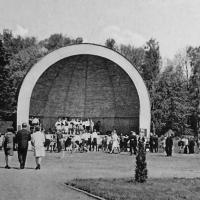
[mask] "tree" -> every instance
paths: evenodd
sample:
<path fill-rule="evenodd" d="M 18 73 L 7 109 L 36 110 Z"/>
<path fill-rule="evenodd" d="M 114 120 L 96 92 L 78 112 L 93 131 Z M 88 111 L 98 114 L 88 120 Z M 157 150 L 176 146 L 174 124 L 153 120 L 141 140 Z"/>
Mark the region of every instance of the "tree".
<path fill-rule="evenodd" d="M 191 105 L 193 108 L 192 118 L 193 120 L 192 124 L 193 124 L 192 128 L 194 129 L 196 135 L 198 135 L 199 124 L 200 114 L 200 75 L 200 47 L 195 48 L 191 47 L 189 48 L 188 49 L 188 54 L 190 59 L 191 69 L 190 83 L 189 88 L 190 93 Z"/>
<path fill-rule="evenodd" d="M 187 89 L 187 84 L 181 67 L 174 68 L 173 66 L 168 66 L 162 73 L 159 78 L 155 85 L 154 102 L 154 108 L 152 111 L 152 116 L 154 116 L 155 125 L 158 133 L 163 134 L 166 130 L 171 129 L 175 130 L 180 133 L 184 131 L 185 124 L 187 119 L 187 116 L 190 111 L 190 104 L 189 93 Z"/>
<path fill-rule="evenodd" d="M 191 73 L 191 65 L 189 55 L 188 53 L 189 47 L 186 47 L 182 49 L 177 53 L 176 53 L 174 57 L 173 62 L 174 67 L 179 67 L 181 68 L 183 72 L 183 77 L 184 75 L 187 85 L 187 89 L 189 89 L 189 81 Z"/>
<path fill-rule="evenodd" d="M 146 181 L 148 177 L 147 174 L 147 167 L 146 158 L 146 154 L 144 146 L 144 143 L 141 141 L 139 141 L 138 146 L 138 152 L 136 158 L 136 162 L 135 177 L 135 181 L 138 182 L 142 183 Z"/>
<path fill-rule="evenodd" d="M 66 36 L 64 36 L 61 34 L 54 34 L 52 35 L 48 38 L 44 40 L 39 43 L 40 45 L 45 47 L 49 52 L 59 48 L 64 47 L 71 44 L 79 44 L 83 42 L 83 38 L 82 37 L 78 37 L 74 39 Z"/>
<path fill-rule="evenodd" d="M 144 61 L 144 58 L 145 52 L 143 48 L 136 48 L 130 45 L 120 45 L 120 49 L 119 52 L 129 60 L 132 64 L 140 73 L 142 76 L 142 65 Z"/>
<path fill-rule="evenodd" d="M 18 91 L 23 79 L 27 73 L 30 68 L 41 58 L 47 53 L 47 50 L 39 45 L 34 45 L 36 46 L 32 46 L 25 49 L 23 49 L 16 54 L 11 57 L 13 58 L 11 58 L 8 66 L 11 72 L 11 76 L 10 77 L 12 80 L 15 96 L 11 98 L 13 98 L 15 103 L 14 102 L 14 106 L 16 106 Z"/>
<path fill-rule="evenodd" d="M 154 81 L 156 80 L 158 73 L 159 75 L 160 69 L 160 61 L 161 59 L 160 54 L 158 41 L 157 43 L 156 40 L 152 39 L 150 39 L 146 44 L 147 47 L 145 51 L 144 60 L 142 66 L 143 77 L 147 85 L 147 87 L 149 90 L 150 93 L 153 87 Z"/>
<path fill-rule="evenodd" d="M 10 96 L 12 93 L 13 95 L 12 91 L 13 93 L 12 89 L 13 89 L 11 80 L 10 79 L 10 72 L 8 67 L 7 66 L 8 62 L 5 49 L 4 49 L 2 41 L 0 39 L 0 84 L 0 107 L 1 111 L 3 111 L 7 112 L 7 111 L 11 106 L 12 102 L 12 98 L 11 100 Z M 2 116 L 2 113 L 1 114 Z"/>
<path fill-rule="evenodd" d="M 143 63 L 141 67 L 142 69 L 142 75 L 145 81 L 150 95 L 151 103 L 151 108 L 152 110 L 151 115 L 152 123 L 155 124 L 156 122 L 156 118 L 154 115 L 155 105 L 156 87 L 156 83 L 158 80 L 159 75 L 160 71 L 160 66 L 161 62 L 160 61 L 161 59 L 160 54 L 158 41 L 157 43 L 156 40 L 152 39 L 150 39 L 146 44 L 145 52 L 144 57 Z"/>
<path fill-rule="evenodd" d="M 2 39 L 4 50 L 5 48 L 6 55 L 8 59 L 21 50 L 27 48 L 31 46 L 36 45 L 37 41 L 35 37 L 29 37 L 23 38 L 20 36 L 14 37 L 11 30 L 7 29 L 4 29 L 2 35 L 0 35 Z"/>
<path fill-rule="evenodd" d="M 112 38 L 108 38 L 105 43 L 105 46 L 113 50 L 116 50 L 117 52 L 118 48 L 118 47 L 115 40 Z"/>

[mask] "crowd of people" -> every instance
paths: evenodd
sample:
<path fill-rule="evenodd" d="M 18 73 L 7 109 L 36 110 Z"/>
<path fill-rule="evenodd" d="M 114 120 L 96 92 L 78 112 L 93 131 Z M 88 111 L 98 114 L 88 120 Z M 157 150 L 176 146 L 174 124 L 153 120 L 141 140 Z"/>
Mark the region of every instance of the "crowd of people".
<path fill-rule="evenodd" d="M 96 125 L 94 123 L 92 119 L 83 120 L 79 119 L 70 119 L 67 117 L 63 117 L 65 118 L 58 118 L 58 119 L 55 124 L 56 131 L 61 131 L 66 134 L 70 134 L 75 135 L 83 133 L 83 131 L 93 131 L 95 125 L 95 127 L 95 128 L 98 132 L 99 131 L 99 127 L 98 129 L 97 124 Z"/>
<path fill-rule="evenodd" d="M 186 137 L 182 136 L 179 140 L 178 142 L 179 152 L 180 153 L 189 154 L 187 153 L 192 154 L 195 152 L 195 143 L 196 143 L 194 139 L 194 137 Z M 197 145 L 199 145 L 198 143 Z"/>
<path fill-rule="evenodd" d="M 115 129 L 111 132 L 107 132 L 105 135 L 100 134 L 99 129 L 97 130 L 95 125 L 92 119 L 82 120 L 77 119 L 59 118 L 55 123 L 54 129 L 44 130 L 41 125 L 39 118 L 33 118 L 29 120 L 30 130 L 27 130 L 29 126 L 25 123 L 22 124 L 22 129 L 15 133 L 13 128 L 8 128 L 4 136 L 0 137 L 5 154 L 5 160 L 6 164 L 5 168 L 9 169 L 12 156 L 13 156 L 13 151 L 16 149 L 18 153 L 18 158 L 20 165 L 20 169 L 24 169 L 26 161 L 27 152 L 30 146 L 34 153 L 36 165 L 36 169 L 40 169 L 42 159 L 45 155 L 45 151 L 62 153 L 61 158 L 65 155 L 64 151 L 78 152 L 101 151 L 113 154 L 111 153 L 129 152 L 130 155 L 137 154 L 139 140 L 142 141 L 146 150 L 152 153 L 157 153 L 159 146 L 159 139 L 157 135 L 151 133 L 149 139 L 140 136 L 140 135 L 133 131 L 126 135 L 117 133 Z M 178 142 L 179 152 L 190 153 L 194 153 L 195 140 L 192 138 L 181 137 Z M 167 156 L 172 156 L 173 142 L 173 135 L 169 130 L 163 139 L 160 143 L 165 151 Z"/>
<path fill-rule="evenodd" d="M 29 140 L 31 143 L 33 148 L 35 159 L 36 164 L 36 168 L 34 169 L 40 169 L 41 161 L 43 156 L 45 156 L 45 150 L 44 146 L 45 142 L 45 135 L 41 131 L 39 126 L 35 126 L 34 131 L 32 134 L 28 130 L 28 125 L 25 123 L 22 124 L 22 129 L 20 130 L 15 134 L 13 127 L 8 128 L 3 138 L 2 144 L 5 154 L 5 162 L 6 164 L 5 168 L 10 169 L 10 164 L 12 157 L 14 153 L 14 149 L 16 148 L 18 153 L 18 158 L 20 166 L 20 169 L 24 169 L 25 167 L 26 160 L 29 143 Z"/>

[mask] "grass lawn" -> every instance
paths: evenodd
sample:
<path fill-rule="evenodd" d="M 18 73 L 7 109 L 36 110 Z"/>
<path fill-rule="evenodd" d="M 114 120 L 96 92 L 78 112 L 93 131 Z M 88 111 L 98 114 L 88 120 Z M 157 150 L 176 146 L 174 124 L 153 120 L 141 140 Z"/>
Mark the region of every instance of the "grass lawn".
<path fill-rule="evenodd" d="M 182 178 L 148 179 L 146 183 L 136 183 L 131 179 L 107 179 L 101 178 L 99 179 L 75 179 L 66 183 L 70 185 L 91 193 L 104 198 L 108 200 L 163 200 L 195 200 L 200 199 L 200 178 L 196 178 L 190 179 Z"/>

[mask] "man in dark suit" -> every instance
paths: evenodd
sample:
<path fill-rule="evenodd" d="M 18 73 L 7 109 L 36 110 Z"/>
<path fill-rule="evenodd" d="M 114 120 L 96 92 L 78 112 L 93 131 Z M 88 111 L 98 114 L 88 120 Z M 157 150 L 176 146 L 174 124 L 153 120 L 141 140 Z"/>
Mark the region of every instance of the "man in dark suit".
<path fill-rule="evenodd" d="M 20 169 L 24 169 L 26 160 L 27 153 L 28 147 L 28 141 L 32 140 L 31 139 L 31 136 L 29 131 L 27 129 L 27 124 L 25 123 L 22 124 L 22 129 L 18 131 L 16 136 L 16 140 L 18 147 L 18 157 L 20 164 Z"/>
<path fill-rule="evenodd" d="M 166 152 L 167 156 L 172 156 L 172 152 L 173 142 L 172 136 L 169 134 L 167 137 L 165 142 L 166 144 L 165 143 L 166 148 Z"/>
<path fill-rule="evenodd" d="M 130 144 L 129 142 L 130 146 L 130 154 L 131 156 L 134 152 L 135 156 L 137 152 L 137 137 L 135 132 L 133 131 L 132 130 L 129 136 L 129 140 Z"/>

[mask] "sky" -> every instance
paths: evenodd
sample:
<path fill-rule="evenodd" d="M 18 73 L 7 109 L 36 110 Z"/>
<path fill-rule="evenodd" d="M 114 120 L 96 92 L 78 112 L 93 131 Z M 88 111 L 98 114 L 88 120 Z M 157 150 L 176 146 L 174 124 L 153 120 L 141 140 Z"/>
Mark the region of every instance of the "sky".
<path fill-rule="evenodd" d="M 28 36 L 35 36 L 40 40 L 49 37 L 51 34 L 58 33 L 72 37 L 83 37 L 84 42 L 89 42 L 103 44 L 107 38 L 114 38 L 118 44 L 130 44 L 137 47 L 142 46 L 151 38 L 155 38 L 159 43 L 162 57 L 173 58 L 174 54 L 184 47 L 189 45 L 196 46 L 200 46 L 200 0 L 0 0 L 0 33 L 6 28 L 12 30 L 15 35 Z"/>

